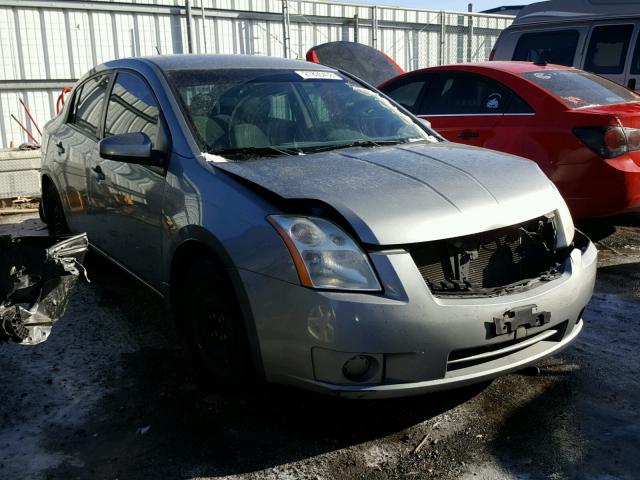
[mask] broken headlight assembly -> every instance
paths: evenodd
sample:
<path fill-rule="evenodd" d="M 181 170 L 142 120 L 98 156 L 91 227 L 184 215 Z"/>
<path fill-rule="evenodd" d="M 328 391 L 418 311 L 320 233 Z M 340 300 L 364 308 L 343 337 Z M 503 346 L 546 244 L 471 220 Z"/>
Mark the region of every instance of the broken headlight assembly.
<path fill-rule="evenodd" d="M 573 222 L 571 214 L 565 202 L 561 198 L 558 191 L 558 196 L 560 197 L 561 203 L 559 207 L 554 213 L 554 222 L 557 233 L 556 234 L 556 248 L 562 248 L 571 246 L 575 235 L 575 226 Z"/>
<path fill-rule="evenodd" d="M 317 217 L 290 215 L 271 215 L 266 218 L 274 227 L 285 243 L 293 259 L 301 284 L 308 287 L 319 289 L 362 291 L 381 291 L 381 286 L 366 255 L 354 240 L 343 230 L 332 222 Z"/>

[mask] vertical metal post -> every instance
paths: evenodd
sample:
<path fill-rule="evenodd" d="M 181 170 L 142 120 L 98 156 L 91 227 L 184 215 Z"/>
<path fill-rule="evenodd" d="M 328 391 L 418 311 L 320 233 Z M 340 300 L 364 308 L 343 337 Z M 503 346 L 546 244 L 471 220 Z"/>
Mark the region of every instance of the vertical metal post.
<path fill-rule="evenodd" d="M 354 17 L 354 42 L 357 43 L 359 42 L 359 18 L 358 14 L 355 14 Z"/>
<path fill-rule="evenodd" d="M 192 23 L 192 17 L 190 0 L 185 0 L 186 16 L 187 43 L 187 47 L 188 53 L 193 53 L 193 46 Z"/>
<path fill-rule="evenodd" d="M 444 11 L 440 11 L 440 34 L 439 57 L 439 65 L 445 65 L 445 40 L 446 30 L 445 23 L 446 17 Z"/>
<path fill-rule="evenodd" d="M 468 11 L 471 15 L 468 15 L 468 26 L 467 49 L 467 61 L 472 63 L 473 59 L 473 50 L 472 45 L 473 47 L 474 27 L 474 18 L 471 12 L 473 12 L 473 4 L 469 2 L 468 7 Z"/>
<path fill-rule="evenodd" d="M 372 8 L 372 47 L 377 49 L 378 45 L 378 10 L 377 6 L 374 5 Z"/>
<path fill-rule="evenodd" d="M 200 0 L 201 10 L 202 28 L 203 48 L 203 52 L 201 53 L 207 53 L 207 44 L 206 33 L 205 24 L 206 26 L 205 17 L 205 12 L 204 1 L 206 0 Z"/>
<path fill-rule="evenodd" d="M 289 58 L 290 52 L 290 22 L 288 4 L 288 0 L 282 0 L 283 25 L 283 34 L 284 40 L 283 44 L 284 52 L 284 58 Z"/>

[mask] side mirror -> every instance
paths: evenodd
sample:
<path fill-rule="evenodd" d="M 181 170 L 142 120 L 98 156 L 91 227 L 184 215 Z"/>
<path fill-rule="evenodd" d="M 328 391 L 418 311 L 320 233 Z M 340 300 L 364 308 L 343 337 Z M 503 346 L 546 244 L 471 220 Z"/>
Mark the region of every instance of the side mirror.
<path fill-rule="evenodd" d="M 150 166 L 162 166 L 162 160 L 152 153 L 152 146 L 151 141 L 145 133 L 139 132 L 109 136 L 103 139 L 99 143 L 99 152 L 101 158 L 128 163 Z"/>
<path fill-rule="evenodd" d="M 425 126 L 430 129 L 433 129 L 432 125 L 430 121 L 422 118 L 419 118 L 419 121 Z"/>

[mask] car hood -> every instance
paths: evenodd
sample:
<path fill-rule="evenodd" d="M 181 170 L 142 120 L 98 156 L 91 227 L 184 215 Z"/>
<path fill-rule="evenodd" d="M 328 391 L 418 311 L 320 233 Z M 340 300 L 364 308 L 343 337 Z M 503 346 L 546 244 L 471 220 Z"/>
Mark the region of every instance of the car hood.
<path fill-rule="evenodd" d="M 350 223 L 362 242 L 377 245 L 398 245 L 461 236 L 507 226 L 537 217 L 556 210 L 562 202 L 557 190 L 535 163 L 521 158 L 484 149 L 444 142 L 430 145 L 421 144 L 371 148 L 353 148 L 307 155 L 214 163 L 215 167 L 267 189 L 285 199 L 311 199 L 324 202 L 332 206 Z"/>

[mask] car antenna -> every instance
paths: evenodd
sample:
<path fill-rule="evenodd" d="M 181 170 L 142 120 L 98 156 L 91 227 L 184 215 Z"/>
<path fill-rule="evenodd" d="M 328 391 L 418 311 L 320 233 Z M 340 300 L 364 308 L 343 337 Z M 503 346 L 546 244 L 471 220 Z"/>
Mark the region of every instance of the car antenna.
<path fill-rule="evenodd" d="M 539 66 L 547 66 L 547 62 L 543 59 L 541 59 L 533 62 L 534 65 Z"/>

